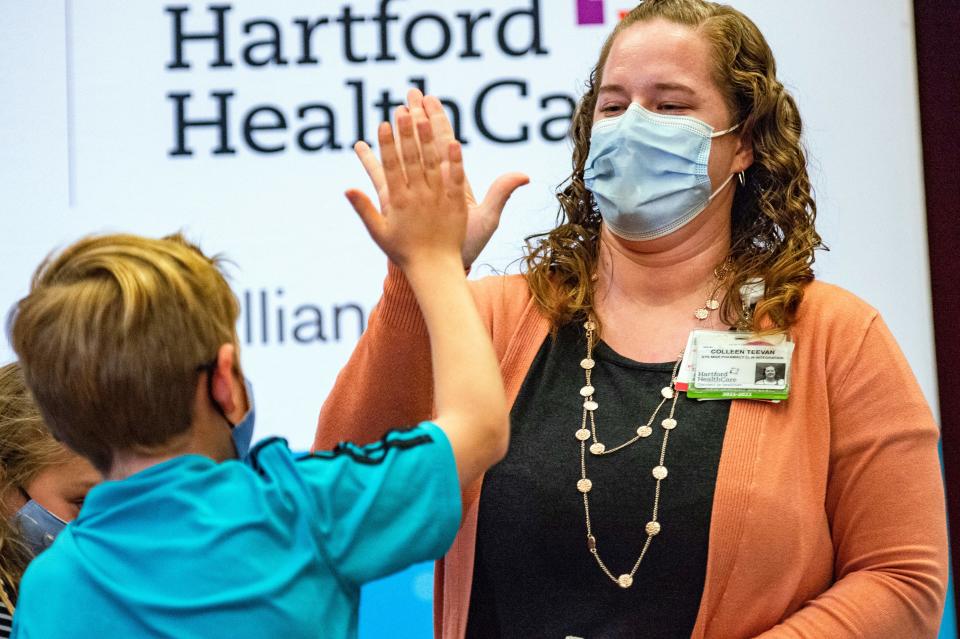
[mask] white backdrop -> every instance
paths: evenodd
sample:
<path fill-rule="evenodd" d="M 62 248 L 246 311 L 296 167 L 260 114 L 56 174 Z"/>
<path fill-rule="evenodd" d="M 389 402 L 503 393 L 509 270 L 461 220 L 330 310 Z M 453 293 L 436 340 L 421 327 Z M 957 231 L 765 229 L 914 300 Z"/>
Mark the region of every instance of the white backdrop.
<path fill-rule="evenodd" d="M 423 0 L 286 1 L 160 2 L 105 0 L 0 0 L 0 245 L 3 267 L 0 302 L 3 313 L 26 292 L 31 271 L 50 250 L 91 232 L 128 231 L 158 236 L 182 228 L 208 251 L 223 252 L 236 263 L 232 281 L 245 310 L 239 326 L 245 368 L 256 388 L 259 436 L 280 433 L 302 448 L 310 443 L 318 408 L 359 335 L 360 312 L 366 315 L 377 299 L 386 264 L 341 195 L 347 186 L 366 186 L 366 178 L 349 149 L 362 127 L 369 141 L 381 116 L 380 93 L 399 101 L 414 77 L 459 106 L 469 176 L 479 194 L 502 171 L 523 170 L 533 179 L 509 201 L 502 227 L 480 259 L 474 276 L 505 268 L 519 256 L 523 236 L 552 226 L 556 209 L 552 193 L 569 169 L 569 143 L 544 139 L 543 121 L 547 137 L 560 137 L 569 116 L 568 96 L 578 95 L 604 37 L 628 2 L 580 2 L 604 8 L 604 24 L 580 25 L 574 0 L 492 0 L 437 3 Z M 912 9 L 908 0 L 804 1 L 741 0 L 733 3 L 759 23 L 779 60 L 780 76 L 799 101 L 820 211 L 819 227 L 832 252 L 819 255 L 817 276 L 855 291 L 883 312 L 932 403 L 936 393 L 917 107 Z M 217 118 L 221 103 L 211 93 L 224 93 L 225 146 L 218 127 L 186 126 L 184 142 L 194 155 L 176 155 L 178 99 L 190 120 Z M 224 66 L 218 66 L 217 40 L 185 40 L 177 69 L 176 23 L 186 35 L 212 32 L 223 15 Z M 14 358 L 5 337 L 0 340 L 0 362 Z M 309 51 L 303 51 L 304 25 L 313 26 Z M 376 19 L 382 4 L 395 19 Z M 222 145 L 235 152 L 213 154 Z"/>

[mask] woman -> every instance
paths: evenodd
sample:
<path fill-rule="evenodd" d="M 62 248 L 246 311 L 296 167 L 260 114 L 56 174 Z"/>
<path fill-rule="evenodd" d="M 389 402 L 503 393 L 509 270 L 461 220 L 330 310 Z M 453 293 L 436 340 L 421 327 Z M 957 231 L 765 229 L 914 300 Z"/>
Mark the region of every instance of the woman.
<path fill-rule="evenodd" d="M 76 517 L 88 490 L 100 480 L 100 476 L 87 461 L 67 450 L 53 439 L 46 427 L 26 387 L 19 364 L 12 363 L 0 367 L 0 495 L 4 516 L 0 518 L 0 600 L 4 606 L 0 613 L 0 637 L 8 637 L 20 579 L 32 557 L 50 545 L 58 532 Z"/>
<path fill-rule="evenodd" d="M 777 371 L 775 365 L 765 365 L 767 366 L 758 367 L 760 374 L 756 381 L 756 384 L 761 385 L 775 385 L 780 386 L 784 385 L 785 380 L 777 377 Z"/>
<path fill-rule="evenodd" d="M 442 637 L 874 637 L 933 637 L 938 629 L 947 578 L 947 545 L 935 423 L 904 358 L 875 310 L 845 291 L 814 280 L 811 265 L 819 244 L 796 104 L 776 78 L 773 54 L 753 22 L 729 7 L 696 0 L 649 0 L 631 11 L 613 31 L 603 48 L 573 122 L 573 173 L 558 196 L 565 219 L 556 229 L 531 241 L 524 275 L 476 281 L 473 291 L 499 354 L 505 386 L 512 403 L 512 446 L 506 458 L 464 495 L 465 517 L 457 541 L 436 570 L 436 631 Z M 340 439 L 373 440 L 392 423 L 414 423 L 431 412 L 426 334 L 409 286 L 391 264 L 380 306 L 320 415 L 316 446 L 325 447 Z M 696 402 L 675 387 L 680 357 L 691 330 L 733 328 L 788 334 L 794 343 L 788 400 L 776 404 L 748 400 Z M 523 179 L 512 175 L 497 184 L 497 192 L 475 208 L 464 255 L 467 264 L 480 252 L 507 194 Z M 413 96 L 409 110 L 450 134 L 438 102 Z M 356 149 L 383 200 L 388 194 L 369 148 Z"/>

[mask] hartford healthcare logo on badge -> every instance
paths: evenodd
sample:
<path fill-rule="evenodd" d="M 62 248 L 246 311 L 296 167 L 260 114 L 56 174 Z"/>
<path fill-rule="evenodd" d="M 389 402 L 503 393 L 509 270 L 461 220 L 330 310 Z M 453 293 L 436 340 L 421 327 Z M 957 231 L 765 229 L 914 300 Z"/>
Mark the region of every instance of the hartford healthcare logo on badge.
<path fill-rule="evenodd" d="M 544 30 L 542 0 L 519 0 L 511 5 L 452 7 L 439 3 L 381 0 L 340 5 L 314 3 L 323 13 L 279 15 L 245 15 L 239 4 L 169 5 L 162 8 L 171 45 L 164 67 L 172 82 L 166 94 L 174 126 L 167 154 L 170 158 L 221 157 L 243 154 L 267 156 L 287 152 L 343 152 L 359 140 L 372 141 L 378 121 L 389 120 L 393 109 L 403 104 L 407 86 L 437 95 L 448 111 L 456 136 L 466 145 L 473 140 L 501 145 L 515 145 L 539 140 L 552 143 L 564 141 L 575 106 L 575 97 L 568 91 L 547 91 L 537 87 L 535 65 L 516 65 L 511 62 L 547 60 L 551 50 Z M 291 104 L 278 103 L 276 95 L 294 95 L 268 89 L 271 83 L 288 83 L 293 88 L 316 84 L 315 98 Z M 399 79 L 383 73 L 384 69 L 400 73 Z M 271 4 L 275 12 L 287 5 Z M 383 86 L 399 81 L 406 86 Z"/>

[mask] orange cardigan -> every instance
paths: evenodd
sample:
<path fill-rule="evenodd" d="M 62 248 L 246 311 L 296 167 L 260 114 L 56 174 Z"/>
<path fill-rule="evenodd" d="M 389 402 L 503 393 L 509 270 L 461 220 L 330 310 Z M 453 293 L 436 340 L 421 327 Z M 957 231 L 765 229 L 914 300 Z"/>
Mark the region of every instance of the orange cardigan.
<path fill-rule="evenodd" d="M 850 293 L 816 281 L 807 287 L 792 334 L 796 343 L 790 400 L 777 404 L 737 400 L 732 403 L 720 460 L 711 519 L 705 583 L 693 639 L 780 638 L 920 639 L 937 635 L 947 585 L 948 554 L 943 487 L 937 447 L 939 431 L 904 357 L 878 313 Z M 391 427 L 418 422 L 432 415 L 432 384 L 428 337 L 415 298 L 398 268 L 389 266 L 384 295 L 356 349 L 321 410 L 315 448 L 328 448 L 341 440 L 372 442 Z M 523 276 L 490 277 L 471 284 L 478 308 L 493 338 L 508 397 L 513 401 L 550 327 L 532 302 Z M 470 600 L 480 483 L 464 490 L 464 521 L 452 548 L 436 566 L 435 627 L 438 638 L 462 639 Z"/>

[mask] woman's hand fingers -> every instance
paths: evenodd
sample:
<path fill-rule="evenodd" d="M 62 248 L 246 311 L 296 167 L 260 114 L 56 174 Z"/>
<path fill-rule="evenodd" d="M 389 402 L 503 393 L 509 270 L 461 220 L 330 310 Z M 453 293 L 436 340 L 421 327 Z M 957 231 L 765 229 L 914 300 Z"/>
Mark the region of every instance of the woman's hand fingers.
<path fill-rule="evenodd" d="M 481 204 L 470 207 L 466 236 L 462 248 L 462 258 L 465 266 L 471 265 L 483 250 L 497 228 L 505 205 L 508 199 L 517 188 L 529 182 L 529 178 L 525 175 L 520 173 L 509 173 L 496 179 L 487 192 L 486 196 Z"/>
<path fill-rule="evenodd" d="M 407 108 L 414 121 L 415 133 L 418 139 L 418 143 L 422 145 L 423 141 L 419 136 L 419 123 L 423 120 L 428 120 L 426 113 L 423 106 L 423 101 L 424 97 L 420 90 L 415 88 L 409 90 L 407 94 Z"/>
<path fill-rule="evenodd" d="M 440 100 L 433 95 L 423 96 L 422 103 L 425 114 L 430 121 L 438 153 L 445 163 L 448 153 L 449 143 L 456 140 L 450 121 Z M 467 199 L 469 205 L 476 205 L 475 198 L 469 183 L 465 180 L 464 187 Z"/>
<path fill-rule="evenodd" d="M 424 96 L 420 90 L 416 88 L 410 88 L 407 93 L 407 106 L 411 112 L 416 115 L 418 110 L 422 111 Z"/>
<path fill-rule="evenodd" d="M 425 96 L 422 101 L 424 111 L 430 122 L 438 145 L 442 147 L 446 156 L 449 142 L 455 140 L 454 132 L 441 102 L 436 97 L 432 96 Z"/>
<path fill-rule="evenodd" d="M 516 189 L 529 183 L 529 177 L 521 173 L 508 173 L 497 178 L 491 185 L 484 198 L 480 206 L 488 210 L 499 219 L 499 217 L 509 198 Z"/>

